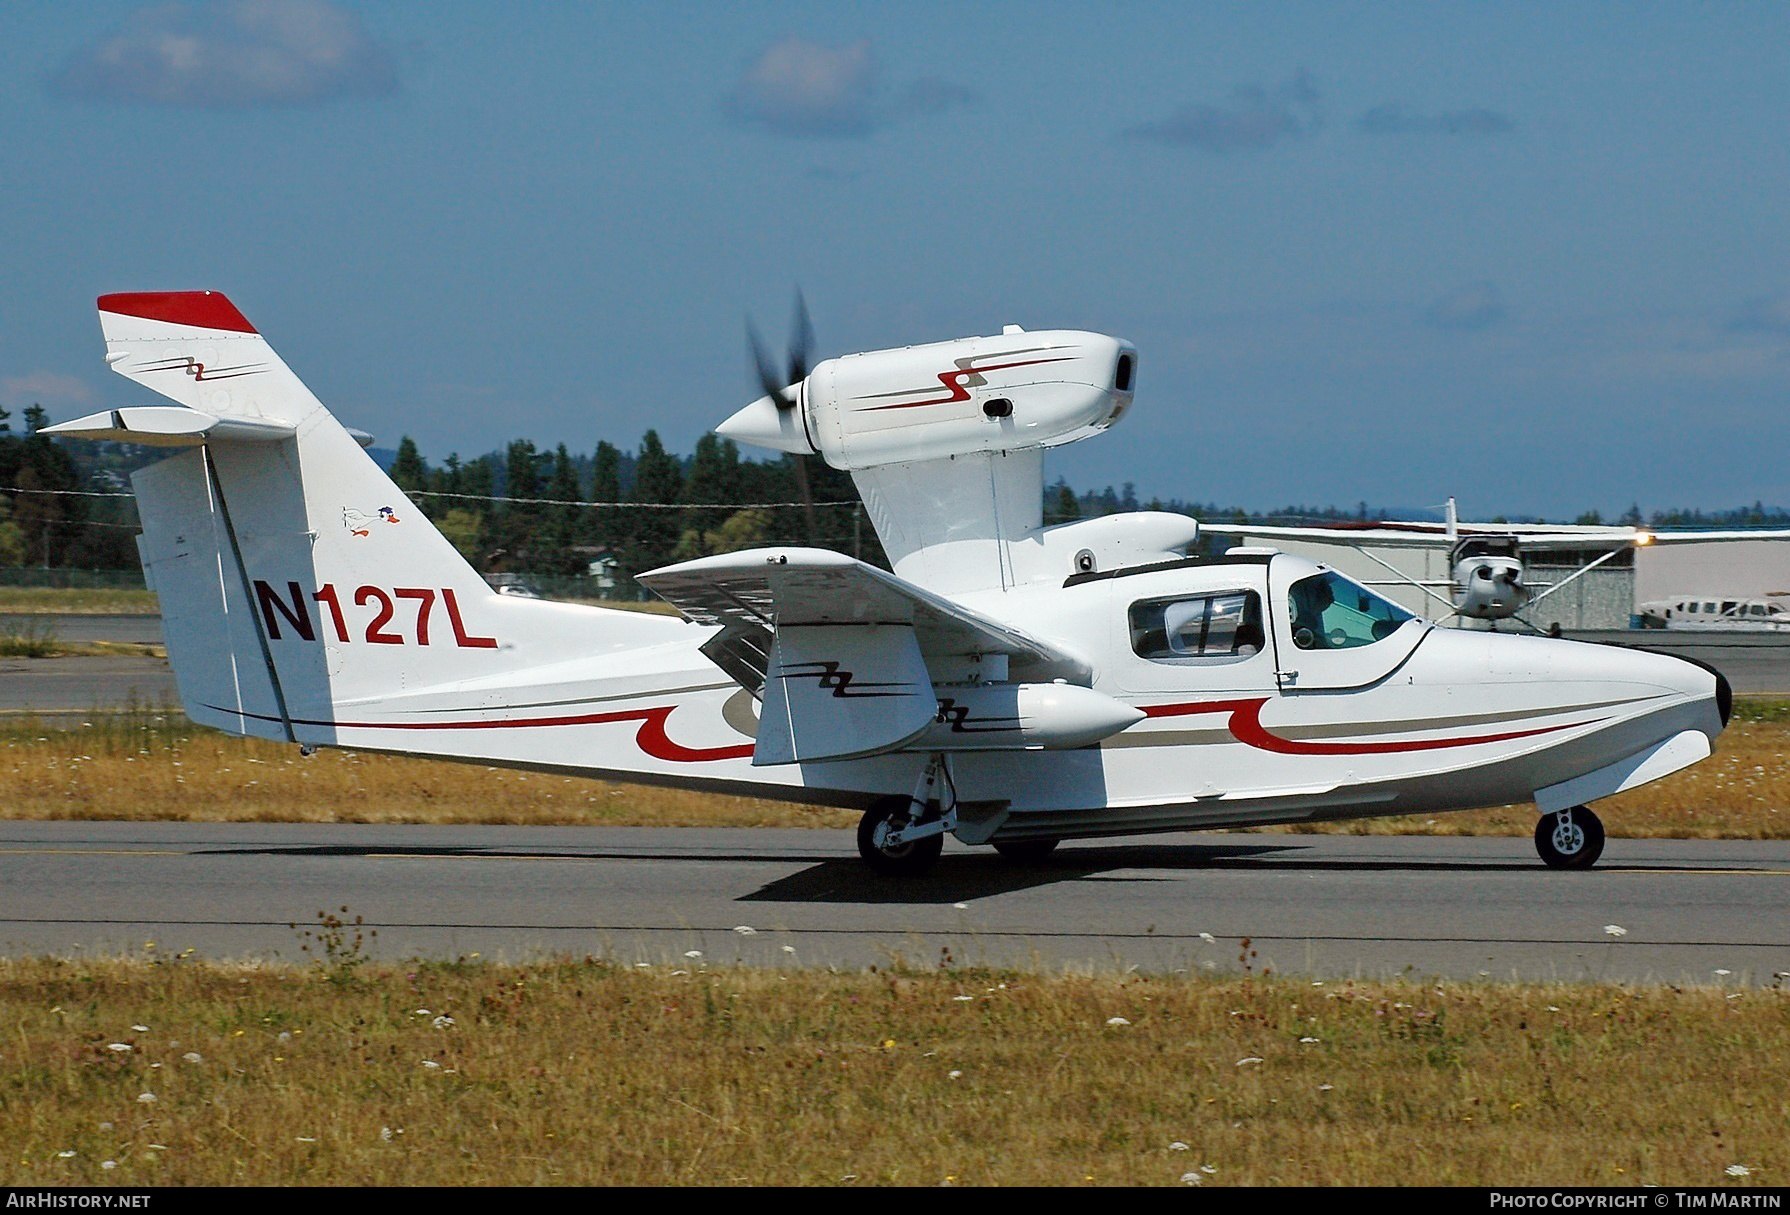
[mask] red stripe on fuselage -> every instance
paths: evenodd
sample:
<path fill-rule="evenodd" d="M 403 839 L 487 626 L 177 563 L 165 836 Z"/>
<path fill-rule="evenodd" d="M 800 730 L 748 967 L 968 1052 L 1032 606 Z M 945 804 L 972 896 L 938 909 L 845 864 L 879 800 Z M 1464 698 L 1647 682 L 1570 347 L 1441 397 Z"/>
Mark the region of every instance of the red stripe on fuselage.
<path fill-rule="evenodd" d="M 1216 713 L 1229 713 L 1228 728 L 1237 740 L 1255 748 L 1286 755 L 1350 755 L 1398 753 L 1442 749 L 1506 741 L 1552 733 L 1586 723 L 1574 723 L 1462 738 L 1423 739 L 1381 743 L 1309 742 L 1286 739 L 1269 732 L 1258 719 L 1268 697 L 1226 701 L 1148 706 L 1142 709 L 1147 718 L 1159 718 Z"/>
<path fill-rule="evenodd" d="M 589 725 L 634 721 L 641 722 L 635 742 L 646 755 L 669 762 L 700 762 L 751 757 L 755 748 L 753 744 L 706 748 L 686 747 L 670 739 L 665 728 L 666 721 L 677 705 L 645 709 L 518 719 L 427 722 L 367 722 L 292 718 L 293 725 L 354 729 L 382 729 L 412 731 L 443 730 L 471 730 Z M 261 721 L 276 722 L 282 719 L 213 705 L 207 707 Z"/>

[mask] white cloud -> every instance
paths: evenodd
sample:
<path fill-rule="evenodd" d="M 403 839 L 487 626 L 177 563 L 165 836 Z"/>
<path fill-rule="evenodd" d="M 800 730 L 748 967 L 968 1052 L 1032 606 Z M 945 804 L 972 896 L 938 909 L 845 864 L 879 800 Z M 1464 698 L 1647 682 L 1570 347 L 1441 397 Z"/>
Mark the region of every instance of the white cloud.
<path fill-rule="evenodd" d="M 781 134 L 810 137 L 853 137 L 867 134 L 878 125 L 876 102 L 879 70 L 867 39 L 842 46 L 827 46 L 792 36 L 766 49 L 746 70 L 727 99 L 728 110 L 737 118 Z"/>
<path fill-rule="evenodd" d="M 391 53 L 371 37 L 357 17 L 325 0 L 213 0 L 200 5 L 159 5 L 138 10 L 119 29 L 75 50 L 48 83 L 52 93 L 77 98 L 190 108 L 234 109 L 314 103 L 341 98 L 390 95 L 400 87 Z"/>
<path fill-rule="evenodd" d="M 1495 285 L 1487 280 L 1471 284 L 1442 296 L 1431 304 L 1424 317 L 1432 327 L 1449 330 L 1476 330 L 1486 328 L 1504 319 L 1507 312 L 1501 293 Z"/>
<path fill-rule="evenodd" d="M 1730 322 L 1728 328 L 1740 332 L 1761 332 L 1777 334 L 1790 334 L 1790 293 L 1781 293 L 1775 295 L 1756 297 L 1746 302 Z"/>
<path fill-rule="evenodd" d="M 1514 125 L 1510 118 L 1501 113 L 1483 108 L 1469 108 L 1428 115 L 1416 113 L 1403 103 L 1387 103 L 1368 110 L 1356 120 L 1355 127 L 1366 133 L 1376 135 L 1415 135 L 1436 134 L 1460 136 L 1482 136 L 1508 133 Z"/>
<path fill-rule="evenodd" d="M 92 400 L 93 394 L 87 383 L 77 377 L 41 370 L 19 376 L 0 377 L 0 407 L 20 408 L 35 404 L 50 406 L 86 404 Z"/>
<path fill-rule="evenodd" d="M 1187 147 L 1217 154 L 1263 150 L 1283 140 L 1301 138 L 1318 130 L 1323 124 L 1318 92 L 1310 75 L 1302 71 L 1288 81 L 1271 89 L 1255 84 L 1235 89 L 1228 104 L 1197 103 L 1185 105 L 1161 121 L 1130 128 L 1128 135 L 1178 147 Z"/>
<path fill-rule="evenodd" d="M 953 109 L 975 105 L 981 96 L 974 90 L 962 84 L 935 76 L 927 76 L 913 81 L 903 92 L 903 105 L 908 112 L 922 115 L 942 113 Z"/>
<path fill-rule="evenodd" d="M 920 77 L 903 86 L 892 100 L 884 96 L 880 67 L 867 39 L 835 47 L 792 37 L 766 48 L 748 67 L 725 99 L 724 108 L 735 120 L 786 136 L 809 138 L 860 138 L 903 118 L 936 115 L 976 104 L 980 95 L 965 85 L 935 76 Z"/>

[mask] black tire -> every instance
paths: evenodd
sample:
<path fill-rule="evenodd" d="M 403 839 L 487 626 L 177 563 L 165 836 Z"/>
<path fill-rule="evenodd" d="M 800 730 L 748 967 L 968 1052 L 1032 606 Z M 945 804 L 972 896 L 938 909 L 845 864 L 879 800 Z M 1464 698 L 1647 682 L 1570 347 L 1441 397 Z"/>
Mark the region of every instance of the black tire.
<path fill-rule="evenodd" d="M 866 811 L 858 826 L 857 839 L 860 855 L 870 868 L 879 875 L 895 877 L 917 877 L 930 870 L 940 857 L 944 841 L 942 833 L 906 843 L 893 850 L 879 849 L 872 840 L 878 824 L 887 822 L 894 826 L 905 826 L 911 819 L 911 799 L 904 796 L 892 796 L 880 799 Z"/>
<path fill-rule="evenodd" d="M 1042 861 L 1054 851 L 1060 842 L 1056 839 L 1030 839 L 1032 840 L 998 841 L 993 844 L 994 849 L 1006 859 L 1021 863 L 1034 863 Z"/>
<path fill-rule="evenodd" d="M 1605 844 L 1605 832 L 1600 819 L 1587 806 L 1576 806 L 1569 809 L 1570 822 L 1562 825 L 1559 814 L 1549 813 L 1539 816 L 1534 836 L 1535 844 L 1541 858 L 1551 869 L 1589 869 L 1598 861 Z"/>

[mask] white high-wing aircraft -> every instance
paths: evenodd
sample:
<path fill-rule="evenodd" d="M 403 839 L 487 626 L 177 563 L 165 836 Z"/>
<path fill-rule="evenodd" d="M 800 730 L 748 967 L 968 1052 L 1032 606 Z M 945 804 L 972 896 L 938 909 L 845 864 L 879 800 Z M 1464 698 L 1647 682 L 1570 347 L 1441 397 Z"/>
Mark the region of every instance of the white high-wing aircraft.
<path fill-rule="evenodd" d="M 186 711 L 196 721 L 238 734 L 861 807 L 860 852 L 879 873 L 920 873 L 938 857 L 945 833 L 1022 858 L 1043 856 L 1061 839 L 1438 811 L 1534 800 L 1540 855 L 1554 867 L 1589 867 L 1602 849 L 1602 825 L 1583 803 L 1649 782 L 1707 756 L 1730 711 L 1730 688 L 1718 673 L 1676 658 L 1601 645 L 1439 629 L 1313 561 L 1248 548 L 1211 562 L 1183 556 L 1199 525 L 1184 516 L 1145 512 L 1042 527 L 1042 451 L 1108 428 L 1131 406 L 1138 359 L 1130 344 L 1089 332 L 1022 332 L 836 358 L 733 415 L 720 433 L 789 453 L 818 454 L 854 476 L 895 572 L 822 550 L 780 547 L 706 557 L 641 576 L 688 620 L 503 596 L 490 589 L 220 293 L 109 294 L 98 301 L 110 367 L 176 404 L 111 410 L 49 428 L 49 433 L 165 445 L 179 450 L 133 477 L 144 529 L 139 544 Z"/>
<path fill-rule="evenodd" d="M 1365 583 L 1369 586 L 1412 586 L 1452 610 L 1445 615 L 1496 623 L 1528 610 L 1625 550 L 1661 544 L 1788 540 L 1790 530 L 1666 531 L 1621 525 L 1464 524 L 1459 521 L 1454 497 L 1447 500 L 1444 521 L 1401 521 L 1347 522 L 1301 526 L 1212 525 L 1207 529 L 1221 534 L 1351 548 L 1395 576 Z M 1523 552 L 1585 552 L 1606 550 L 1538 595 L 1524 581 Z M 1414 578 L 1368 550 L 1397 548 L 1447 550 L 1452 577 L 1444 582 Z"/>

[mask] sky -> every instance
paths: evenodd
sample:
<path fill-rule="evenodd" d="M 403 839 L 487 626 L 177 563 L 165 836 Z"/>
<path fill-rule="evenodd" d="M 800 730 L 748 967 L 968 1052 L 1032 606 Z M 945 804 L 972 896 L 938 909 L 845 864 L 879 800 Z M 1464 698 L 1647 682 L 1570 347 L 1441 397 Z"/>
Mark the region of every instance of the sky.
<path fill-rule="evenodd" d="M 1140 495 L 1244 505 L 1431 506 L 1454 494 L 1467 517 L 1790 503 L 1784 416 L 1790 380 L 1790 5 L 840 3 L 508 4 L 253 0 L 168 4 L 9 2 L 0 50 L 0 408 L 41 402 L 55 418 L 145 401 L 146 393 L 105 370 L 93 300 L 108 290 L 224 290 L 337 415 L 391 445 L 409 433 L 430 459 L 488 451 L 517 436 L 589 452 L 601 438 L 632 448 L 649 427 L 680 451 L 752 397 L 744 323 L 781 343 L 798 285 L 813 316 L 819 357 L 991 332 L 1006 324 L 1110 332 L 1140 347 L 1137 406 L 1114 431 L 1051 454 L 1046 471 L 1083 488 L 1134 482 Z"/>

